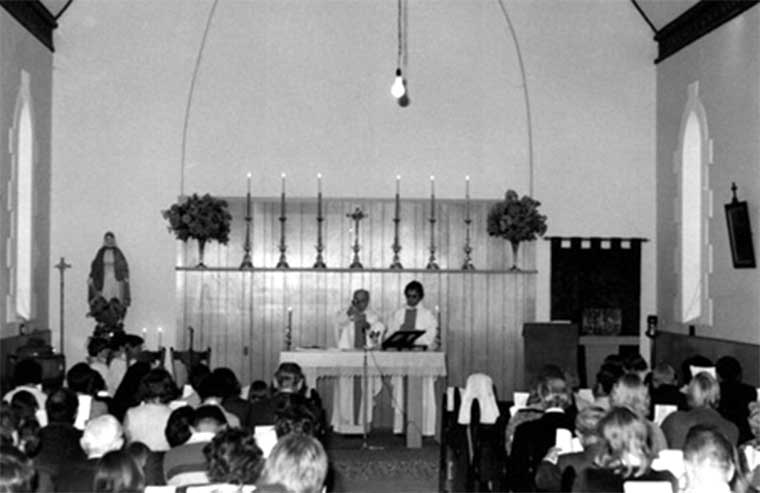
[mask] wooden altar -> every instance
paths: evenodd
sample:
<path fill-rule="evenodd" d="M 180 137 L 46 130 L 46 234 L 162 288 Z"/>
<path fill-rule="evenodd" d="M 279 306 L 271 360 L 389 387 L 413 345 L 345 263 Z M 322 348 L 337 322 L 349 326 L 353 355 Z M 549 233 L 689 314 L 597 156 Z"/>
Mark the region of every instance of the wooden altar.
<path fill-rule="evenodd" d="M 253 202 L 253 270 L 238 269 L 243 256 L 245 199 L 229 199 L 233 221 L 229 246 L 207 245 L 205 262 L 210 268 L 196 269 L 197 245 L 179 243 L 176 277 L 178 311 L 176 340 L 182 348 L 187 342 L 187 326 L 194 327 L 197 347 L 212 347 L 212 366 L 227 366 L 236 372 L 244 385 L 257 378 L 268 381 L 276 368 L 290 318 L 292 347 L 334 347 L 333 320 L 337 311 L 345 309 L 354 289 L 365 288 L 371 292 L 370 307 L 386 320 L 403 302 L 404 285 L 415 278 L 423 283 L 426 291 L 423 303 L 431 310 L 440 307 L 441 337 L 448 364 L 449 384 L 463 386 L 469 373 L 484 372 L 491 375 L 501 396 L 523 388 L 522 326 L 525 321 L 533 321 L 535 309 L 535 270 L 509 271 L 512 260 L 505 241 L 488 237 L 484 227 L 489 202 L 472 202 L 472 260 L 478 271 L 461 271 L 465 238 L 463 201 L 436 201 L 436 258 L 441 270 L 424 270 L 430 253 L 429 200 L 401 200 L 400 255 L 404 270 L 389 269 L 392 259 L 394 200 L 373 199 L 335 199 L 323 201 L 326 269 L 313 269 L 316 238 L 316 200 L 289 199 L 287 203 L 286 240 L 289 269 L 275 269 L 279 256 L 280 200 L 262 198 Z M 349 269 L 353 231 L 345 214 L 360 206 L 369 216 L 360 226 L 361 259 L 365 269 Z M 535 264 L 532 245 L 522 245 L 519 264 L 530 267 Z"/>

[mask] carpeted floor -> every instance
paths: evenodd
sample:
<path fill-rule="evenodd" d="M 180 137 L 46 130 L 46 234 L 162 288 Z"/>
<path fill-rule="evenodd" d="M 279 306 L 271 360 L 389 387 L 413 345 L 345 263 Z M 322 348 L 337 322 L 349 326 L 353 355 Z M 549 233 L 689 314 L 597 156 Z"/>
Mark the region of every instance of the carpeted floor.
<path fill-rule="evenodd" d="M 431 439 L 425 439 L 421 449 L 406 449 L 404 436 L 395 436 L 389 431 L 373 431 L 368 440 L 369 449 L 362 448 L 363 441 L 361 436 L 332 435 L 329 445 L 328 452 L 335 474 L 333 490 L 337 492 L 433 492 L 438 490 L 438 475 L 439 445 Z"/>

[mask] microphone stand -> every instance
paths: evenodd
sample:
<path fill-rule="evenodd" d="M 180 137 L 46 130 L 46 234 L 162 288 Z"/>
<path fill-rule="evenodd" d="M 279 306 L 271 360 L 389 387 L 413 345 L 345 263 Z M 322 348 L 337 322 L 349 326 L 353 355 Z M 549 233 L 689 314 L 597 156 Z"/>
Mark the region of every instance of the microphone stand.
<path fill-rule="evenodd" d="M 384 448 L 380 446 L 371 446 L 368 442 L 368 406 L 370 405 L 371 399 L 369 394 L 368 381 L 368 354 L 369 348 L 366 339 L 366 326 L 363 332 L 365 340 L 363 346 L 363 363 L 362 386 L 362 418 L 363 440 L 361 448 L 363 450 L 381 450 Z"/>

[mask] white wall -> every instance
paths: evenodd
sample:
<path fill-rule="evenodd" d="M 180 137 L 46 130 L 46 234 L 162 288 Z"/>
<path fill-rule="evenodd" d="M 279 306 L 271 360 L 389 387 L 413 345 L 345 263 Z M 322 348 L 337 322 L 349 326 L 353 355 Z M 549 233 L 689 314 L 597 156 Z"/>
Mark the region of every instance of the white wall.
<path fill-rule="evenodd" d="M 324 173 L 326 195 L 391 197 L 395 173 L 403 175 L 402 194 L 414 198 L 428 194 L 428 176 L 434 173 L 439 197 L 462 197 L 466 173 L 472 176 L 473 197 L 499 199 L 508 187 L 527 194 L 529 178 L 525 110 L 515 49 L 496 0 L 409 1 L 409 81 L 412 105 L 401 110 L 388 95 L 396 62 L 396 2 L 392 1 L 223 1 L 218 4 L 199 72 L 188 129 L 185 191 L 227 195 L 244 194 L 243 178 L 250 169 L 255 177 L 254 195 L 277 195 L 280 172 L 287 172 L 289 196 L 313 196 L 316 172 Z M 57 33 L 55 71 L 53 202 L 51 258 L 65 257 L 73 263 L 67 295 L 68 355 L 75 362 L 93 325 L 86 313 L 85 283 L 90 263 L 105 230 L 113 230 L 132 267 L 133 306 L 127 316 L 128 329 L 175 327 L 175 244 L 159 213 L 180 194 L 182 125 L 189 83 L 211 1 L 166 0 L 141 2 L 78 0 L 62 18 Z M 654 236 L 654 45 L 647 27 L 627 0 L 568 1 L 506 1 L 523 50 L 533 113 L 535 192 L 549 218 L 549 235 Z M 644 246 L 642 313 L 654 312 L 654 243 Z M 539 241 L 539 282 L 538 319 L 549 319 L 548 245 Z M 172 344 L 172 329 L 164 340 Z"/>

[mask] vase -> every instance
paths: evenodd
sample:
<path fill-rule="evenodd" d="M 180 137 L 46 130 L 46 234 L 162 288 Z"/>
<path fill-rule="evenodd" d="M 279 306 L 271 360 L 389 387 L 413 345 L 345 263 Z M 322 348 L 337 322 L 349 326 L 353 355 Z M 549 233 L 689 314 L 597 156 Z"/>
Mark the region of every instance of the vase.
<path fill-rule="evenodd" d="M 198 239 L 198 263 L 195 268 L 206 268 L 206 265 L 204 263 L 204 253 L 206 240 L 204 239 Z"/>
<path fill-rule="evenodd" d="M 518 253 L 520 242 L 518 241 L 510 241 L 512 252 L 513 265 L 510 269 L 510 271 L 520 271 L 521 269 L 517 266 Z"/>

